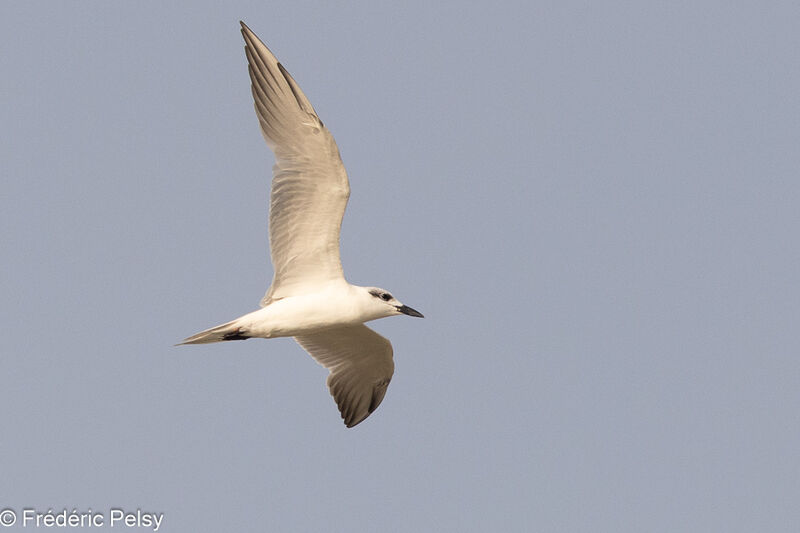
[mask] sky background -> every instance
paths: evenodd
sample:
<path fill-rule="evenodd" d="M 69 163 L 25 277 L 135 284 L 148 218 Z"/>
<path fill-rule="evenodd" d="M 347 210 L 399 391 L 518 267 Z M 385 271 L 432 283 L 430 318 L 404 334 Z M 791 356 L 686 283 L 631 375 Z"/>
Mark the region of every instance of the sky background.
<path fill-rule="evenodd" d="M 0 508 L 107 512 L 112 507 L 165 513 L 160 531 L 384 531 L 787 532 L 800 530 L 800 53 L 797 2 L 224 2 L 6 2 L 0 3 L 0 251 L 3 275 L 0 279 Z M 349 282 L 384 287 L 427 318 L 395 317 L 370 324 L 394 344 L 396 371 L 382 406 L 357 428 L 346 430 L 324 384 L 326 372 L 289 338 L 174 348 L 187 335 L 255 310 L 271 278 L 265 227 L 272 156 L 258 132 L 238 20 L 246 21 L 295 77 L 338 142 L 353 188 L 340 243 Z"/>

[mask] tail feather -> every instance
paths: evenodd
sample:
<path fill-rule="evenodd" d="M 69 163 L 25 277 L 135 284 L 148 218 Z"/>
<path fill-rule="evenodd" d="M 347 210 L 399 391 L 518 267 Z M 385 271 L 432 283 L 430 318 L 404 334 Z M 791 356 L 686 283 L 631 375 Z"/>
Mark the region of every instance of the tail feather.
<path fill-rule="evenodd" d="M 202 331 L 183 340 L 177 345 L 196 344 L 205 344 L 231 340 L 244 340 L 250 337 L 241 333 L 240 328 L 237 324 L 237 320 L 229 322 L 203 331 Z"/>

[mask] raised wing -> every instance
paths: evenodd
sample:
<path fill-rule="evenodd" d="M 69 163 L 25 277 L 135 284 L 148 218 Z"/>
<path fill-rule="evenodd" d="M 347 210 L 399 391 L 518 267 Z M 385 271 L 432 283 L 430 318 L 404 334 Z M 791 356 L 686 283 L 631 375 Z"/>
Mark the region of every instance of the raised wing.
<path fill-rule="evenodd" d="M 298 85 L 259 38 L 242 22 L 242 27 L 255 107 L 264 138 L 275 155 L 270 203 L 269 236 L 274 275 L 271 286 L 261 303 L 263 307 L 274 299 L 313 292 L 321 285 L 343 277 L 339 251 L 339 238 L 342 219 L 349 195 L 348 179 L 333 136 L 320 120 Z"/>
<path fill-rule="evenodd" d="M 319 363 L 330 371 L 327 384 L 347 427 L 352 427 L 364 420 L 379 406 L 385 394 L 394 370 L 392 345 L 388 340 L 362 324 L 325 330 L 313 334 L 295 337 L 296 341 Z"/>

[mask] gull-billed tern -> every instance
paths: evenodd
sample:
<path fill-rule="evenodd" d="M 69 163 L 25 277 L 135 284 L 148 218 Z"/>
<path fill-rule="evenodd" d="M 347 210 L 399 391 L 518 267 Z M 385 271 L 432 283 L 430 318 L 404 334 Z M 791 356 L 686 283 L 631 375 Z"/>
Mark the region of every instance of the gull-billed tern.
<path fill-rule="evenodd" d="M 274 275 L 271 285 L 261 302 L 260 309 L 187 338 L 180 344 L 200 344 L 254 338 L 293 337 L 315 360 L 329 370 L 327 384 L 347 427 L 355 426 L 369 416 L 381 403 L 393 374 L 393 351 L 390 341 L 363 324 L 368 321 L 401 314 L 422 318 L 421 313 L 403 304 L 384 289 L 351 285 L 345 280 L 340 260 L 339 241 L 341 224 L 350 192 L 348 178 L 335 141 L 296 82 L 259 38 L 242 22 L 242 30 L 256 112 L 264 139 L 275 155 L 269 213 L 269 238 Z"/>

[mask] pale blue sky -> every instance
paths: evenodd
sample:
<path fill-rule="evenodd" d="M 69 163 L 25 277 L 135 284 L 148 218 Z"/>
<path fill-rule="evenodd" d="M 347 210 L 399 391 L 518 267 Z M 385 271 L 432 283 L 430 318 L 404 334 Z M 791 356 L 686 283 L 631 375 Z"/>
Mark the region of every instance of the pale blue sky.
<path fill-rule="evenodd" d="M 800 10 L 794 2 L 521 2 L 517 3 L 151 2 L 4 2 L 0 7 L 0 231 L 1 276 L 0 509 L 137 509 L 164 512 L 162 531 L 587 531 L 796 531 L 800 526 L 800 284 L 800 150 Z M 383 404 L 365 423 L 347 431 L 324 385 L 326 372 L 289 339 L 175 348 L 182 337 L 255 309 L 271 277 L 266 241 L 266 202 L 272 157 L 260 136 L 250 96 L 239 19 L 246 21 L 295 77 L 338 142 L 353 188 L 341 238 L 345 273 L 355 284 L 383 286 L 426 315 L 426 319 L 392 318 L 371 324 L 394 343 L 396 372 Z"/>

